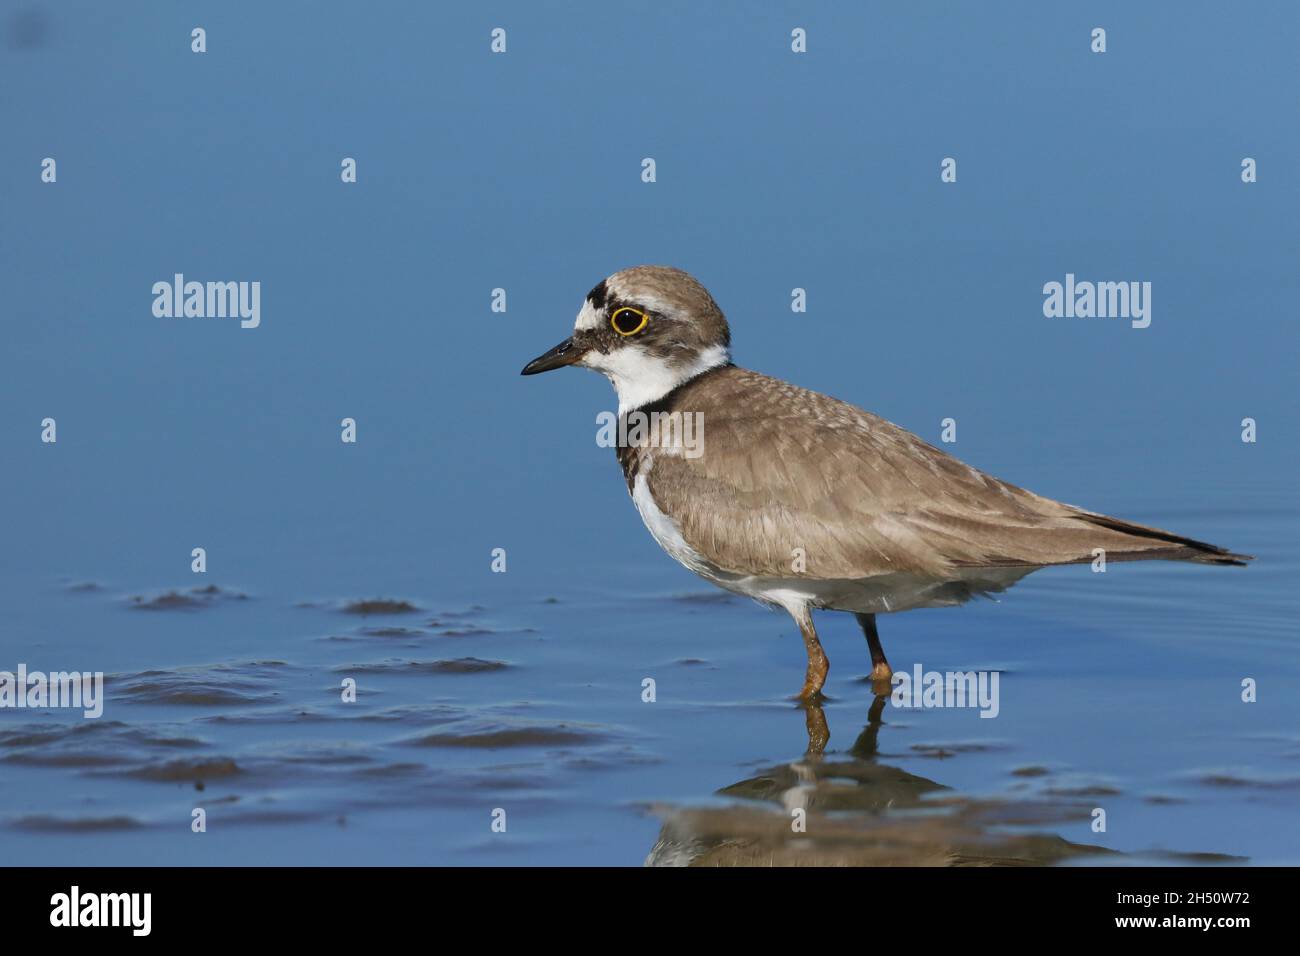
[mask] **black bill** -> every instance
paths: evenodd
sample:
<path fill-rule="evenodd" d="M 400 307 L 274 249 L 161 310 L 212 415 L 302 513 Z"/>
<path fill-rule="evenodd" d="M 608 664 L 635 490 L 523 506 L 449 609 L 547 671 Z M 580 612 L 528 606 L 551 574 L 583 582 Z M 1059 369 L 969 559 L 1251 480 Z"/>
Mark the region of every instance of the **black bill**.
<path fill-rule="evenodd" d="M 529 362 L 521 371 L 521 375 L 531 375 L 575 364 L 586 351 L 575 344 L 572 338 L 562 342 L 542 355 Z"/>

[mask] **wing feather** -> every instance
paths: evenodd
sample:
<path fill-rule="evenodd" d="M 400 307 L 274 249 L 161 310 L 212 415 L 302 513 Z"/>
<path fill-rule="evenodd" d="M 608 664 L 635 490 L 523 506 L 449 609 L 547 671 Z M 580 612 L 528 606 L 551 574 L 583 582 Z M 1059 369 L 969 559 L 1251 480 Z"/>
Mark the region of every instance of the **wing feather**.
<path fill-rule="evenodd" d="M 698 457 L 652 452 L 653 465 L 646 473 L 649 489 L 660 509 L 674 517 L 686 542 L 730 573 L 769 576 L 788 575 L 801 548 L 807 575 L 817 578 L 859 578 L 902 571 L 941 578 L 955 576 L 962 568 L 1034 566 L 1092 560 L 1094 548 L 1104 548 L 1111 559 L 1169 557 L 1226 562 L 1242 558 L 1201 542 L 1088 512 L 1036 495 L 970 467 L 892 423 L 841 401 L 745 370 L 728 366 L 679 388 L 666 405 L 668 411 L 703 412 L 702 454 Z"/>

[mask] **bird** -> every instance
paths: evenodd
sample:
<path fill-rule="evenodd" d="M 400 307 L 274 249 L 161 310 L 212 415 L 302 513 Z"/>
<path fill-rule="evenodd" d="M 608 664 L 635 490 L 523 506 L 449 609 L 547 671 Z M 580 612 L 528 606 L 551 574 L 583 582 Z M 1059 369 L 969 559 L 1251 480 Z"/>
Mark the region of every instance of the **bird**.
<path fill-rule="evenodd" d="M 798 700 L 819 701 L 830 665 L 813 624 L 812 610 L 853 612 L 867 640 L 873 684 L 887 686 L 893 674 L 878 633 L 877 614 L 962 604 L 974 597 L 1001 592 L 1036 570 L 1053 565 L 1156 559 L 1240 566 L 1253 559 L 1204 542 L 1049 499 L 982 472 L 877 415 L 835 398 L 736 365 L 731 358 L 731 331 L 724 313 L 704 286 L 684 270 L 643 264 L 608 275 L 585 296 L 571 336 L 524 366 L 523 376 L 578 365 L 607 376 L 617 393 L 619 432 L 615 448 L 629 494 L 654 540 L 677 561 L 715 585 L 789 613 L 802 635 L 808 660 Z M 695 443 L 684 439 L 689 422 L 700 423 Z"/>

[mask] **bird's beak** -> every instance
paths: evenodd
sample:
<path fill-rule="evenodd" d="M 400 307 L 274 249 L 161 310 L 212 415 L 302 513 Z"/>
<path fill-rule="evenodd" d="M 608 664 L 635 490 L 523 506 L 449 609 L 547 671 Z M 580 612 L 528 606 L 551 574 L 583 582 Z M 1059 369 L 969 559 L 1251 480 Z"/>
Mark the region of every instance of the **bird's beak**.
<path fill-rule="evenodd" d="M 582 358 L 586 350 L 575 344 L 572 338 L 569 338 L 527 364 L 521 371 L 521 375 L 531 375 L 555 369 L 574 364 Z"/>

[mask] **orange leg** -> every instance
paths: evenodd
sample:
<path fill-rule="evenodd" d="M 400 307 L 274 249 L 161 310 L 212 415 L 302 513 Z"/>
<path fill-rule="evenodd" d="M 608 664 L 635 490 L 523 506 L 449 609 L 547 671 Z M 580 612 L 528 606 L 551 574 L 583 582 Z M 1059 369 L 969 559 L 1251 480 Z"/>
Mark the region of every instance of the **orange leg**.
<path fill-rule="evenodd" d="M 808 700 L 802 705 L 805 711 L 806 727 L 808 741 L 807 756 L 816 757 L 821 757 L 830 737 L 828 723 L 821 703 L 815 700 Z"/>
<path fill-rule="evenodd" d="M 808 660 L 805 682 L 798 696 L 801 700 L 813 700 L 819 697 L 829 669 L 829 662 L 823 651 L 812 622 L 810 612 L 805 609 L 795 617 L 805 642 Z"/>

